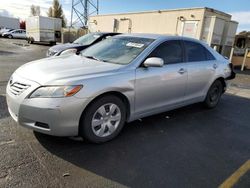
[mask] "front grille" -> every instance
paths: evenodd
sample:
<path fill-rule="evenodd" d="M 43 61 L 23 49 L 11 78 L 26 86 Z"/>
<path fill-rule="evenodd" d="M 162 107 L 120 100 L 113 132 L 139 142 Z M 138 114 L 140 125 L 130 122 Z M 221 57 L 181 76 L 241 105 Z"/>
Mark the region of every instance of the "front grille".
<path fill-rule="evenodd" d="M 11 93 L 15 95 L 19 95 L 29 87 L 31 86 L 29 85 L 17 82 L 14 83 L 10 85 L 10 89 Z"/>

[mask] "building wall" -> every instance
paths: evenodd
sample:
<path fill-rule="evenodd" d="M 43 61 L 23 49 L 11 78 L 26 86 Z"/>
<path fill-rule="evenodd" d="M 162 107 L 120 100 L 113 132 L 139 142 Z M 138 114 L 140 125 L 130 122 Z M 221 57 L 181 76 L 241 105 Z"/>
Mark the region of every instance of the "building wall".
<path fill-rule="evenodd" d="M 138 13 L 118 14 L 104 15 L 94 16 L 90 17 L 90 28 L 94 31 L 113 31 L 114 27 L 114 19 L 118 19 L 118 27 L 117 32 L 128 32 L 129 28 L 129 20 L 121 21 L 122 18 L 127 18 L 131 19 L 132 23 L 131 32 L 134 33 L 145 33 L 168 34 L 172 34 L 170 35 L 176 34 L 180 35 L 182 32 L 182 22 L 179 18 L 182 16 L 186 21 L 197 21 L 197 31 L 194 37 L 199 38 L 202 30 L 202 26 L 205 9 L 203 8 L 198 8 L 196 9 L 188 9 L 170 10 L 164 11 L 142 12 Z"/>
<path fill-rule="evenodd" d="M 124 33 L 128 32 L 137 33 L 149 33 L 162 34 L 181 35 L 185 34 L 184 30 L 187 32 L 191 31 L 186 35 L 193 35 L 192 37 L 202 40 L 204 29 L 204 22 L 206 17 L 214 16 L 220 19 L 227 21 L 231 21 L 231 15 L 226 14 L 222 12 L 213 9 L 207 8 L 192 8 L 188 9 L 184 9 L 168 10 L 145 12 L 131 13 L 119 14 L 115 14 L 94 16 L 90 17 L 89 28 L 93 31 L 107 31 L 111 32 L 114 31 Z M 118 26 L 116 30 L 114 30 L 114 19 L 118 20 Z M 132 24 L 131 29 L 129 29 L 129 20 L 122 21 L 123 18 L 130 19 Z M 196 30 L 192 33 L 193 26 L 195 25 Z"/>
<path fill-rule="evenodd" d="M 101 15 L 95 16 L 90 17 L 89 28 L 91 32 L 100 31 L 127 33 L 129 32 L 134 33 L 145 33 L 164 34 L 177 35 L 191 37 L 207 42 L 212 47 L 216 46 L 217 51 L 224 55 L 229 56 L 232 44 L 234 40 L 234 36 L 236 32 L 237 26 L 237 22 L 233 23 L 231 20 L 231 15 L 225 13 L 220 11 L 205 7 L 203 8 L 191 8 L 187 9 L 165 10 L 145 12 L 118 14 Z M 114 22 L 115 19 L 118 22 Z"/>
<path fill-rule="evenodd" d="M 19 19 L 15 18 L 0 16 L 0 28 L 5 28 L 18 29 L 20 28 L 19 21 Z"/>

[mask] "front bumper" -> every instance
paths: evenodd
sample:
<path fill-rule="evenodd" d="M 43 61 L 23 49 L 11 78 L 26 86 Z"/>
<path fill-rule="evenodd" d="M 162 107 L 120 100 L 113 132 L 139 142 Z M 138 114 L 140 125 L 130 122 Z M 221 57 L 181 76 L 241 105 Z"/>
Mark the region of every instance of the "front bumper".
<path fill-rule="evenodd" d="M 14 120 L 24 127 L 29 128 L 42 133 L 57 136 L 77 136 L 80 118 L 83 111 L 90 100 L 88 99 L 80 99 L 75 97 L 59 98 L 26 98 L 31 92 L 39 86 L 37 83 L 30 83 L 31 87 L 19 95 L 15 95 L 11 92 L 10 85 L 8 84 L 6 93 L 7 103 L 10 114 Z"/>

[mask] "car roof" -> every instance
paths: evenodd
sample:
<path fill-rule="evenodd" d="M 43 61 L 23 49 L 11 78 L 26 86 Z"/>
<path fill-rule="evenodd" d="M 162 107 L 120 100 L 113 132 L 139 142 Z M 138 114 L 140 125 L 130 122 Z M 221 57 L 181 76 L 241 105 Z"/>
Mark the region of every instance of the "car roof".
<path fill-rule="evenodd" d="M 116 37 L 126 36 L 128 37 L 132 37 L 147 38 L 157 40 L 166 40 L 170 39 L 181 40 L 187 40 L 199 43 L 204 43 L 203 41 L 197 40 L 198 39 L 182 36 L 173 35 L 161 34 L 156 34 L 140 33 L 128 33 L 130 34 L 126 33 L 128 34 L 122 34 Z"/>
<path fill-rule="evenodd" d="M 92 34 L 106 35 L 117 35 L 122 33 L 109 32 L 93 32 Z"/>
<path fill-rule="evenodd" d="M 157 39 L 170 36 L 172 35 L 155 34 L 141 33 L 131 33 L 129 34 L 123 34 L 119 36 L 123 36 L 134 37 L 149 38 L 152 39 Z"/>
<path fill-rule="evenodd" d="M 25 29 L 14 29 L 11 31 L 16 31 L 21 30 L 25 31 Z"/>

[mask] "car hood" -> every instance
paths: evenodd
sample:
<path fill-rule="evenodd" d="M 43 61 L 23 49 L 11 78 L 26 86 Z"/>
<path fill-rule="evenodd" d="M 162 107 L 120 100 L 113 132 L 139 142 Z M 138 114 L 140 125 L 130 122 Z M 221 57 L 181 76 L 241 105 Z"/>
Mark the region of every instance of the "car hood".
<path fill-rule="evenodd" d="M 40 84 L 40 85 L 44 85 L 53 83 L 57 83 L 59 84 L 64 83 L 64 84 L 83 79 L 91 77 L 94 77 L 98 75 L 111 74 L 116 72 L 113 71 L 122 67 L 122 65 L 107 63 L 101 62 L 94 60 L 89 59 L 78 55 L 67 55 L 55 57 L 47 58 L 31 62 L 24 65 L 17 69 L 15 73 L 22 77 L 36 82 Z"/>
<path fill-rule="evenodd" d="M 60 44 L 53 46 L 49 49 L 50 51 L 59 52 L 60 52 L 67 49 L 80 47 L 81 46 L 85 46 L 81 44 L 69 43 L 65 43 L 67 44 Z"/>

